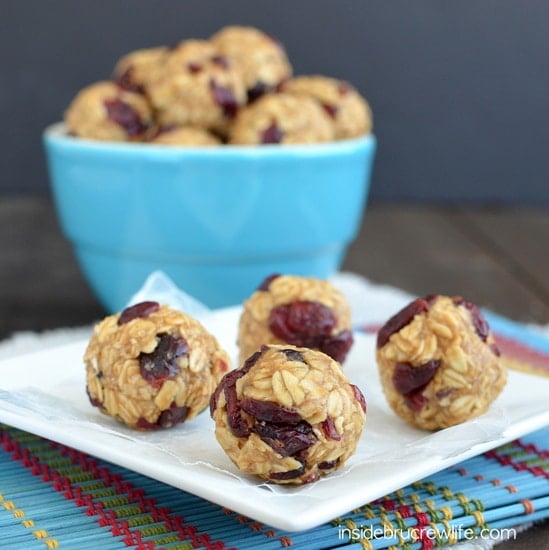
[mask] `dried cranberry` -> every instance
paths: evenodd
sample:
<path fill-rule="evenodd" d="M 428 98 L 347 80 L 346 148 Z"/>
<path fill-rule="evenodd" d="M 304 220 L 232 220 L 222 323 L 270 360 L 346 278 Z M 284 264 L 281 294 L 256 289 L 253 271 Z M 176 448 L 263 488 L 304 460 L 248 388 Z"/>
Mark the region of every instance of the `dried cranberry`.
<path fill-rule="evenodd" d="M 203 70 L 203 66 L 201 64 L 193 62 L 190 62 L 186 64 L 187 68 L 192 74 L 196 74 L 202 71 Z"/>
<path fill-rule="evenodd" d="M 212 416 L 217 406 L 217 402 L 220 394 L 228 388 L 235 385 L 237 380 L 242 376 L 241 369 L 236 369 L 231 371 L 224 375 L 217 387 L 213 393 L 210 400 L 210 412 Z"/>
<path fill-rule="evenodd" d="M 289 304 L 278 306 L 272 309 L 269 318 L 269 328 L 276 337 L 290 344 L 300 347 L 319 348 L 324 338 L 330 335 L 336 323 L 335 316 L 330 308 L 318 302 L 308 301 L 296 301 Z"/>
<path fill-rule="evenodd" d="M 210 415 L 212 418 L 217 406 L 220 394 L 224 389 L 224 377 L 216 388 L 212 394 L 210 398 L 209 407 Z M 226 376 L 231 373 L 226 373 L 228 374 L 224 376 Z M 234 370 L 230 372 L 235 372 Z"/>
<path fill-rule="evenodd" d="M 301 362 L 307 364 L 302 353 L 300 351 L 292 349 L 283 349 L 280 353 L 284 354 L 289 361 L 294 361 Z"/>
<path fill-rule="evenodd" d="M 188 412 L 188 407 L 184 406 L 179 407 L 172 403 L 169 409 L 162 412 L 155 423 L 149 422 L 143 418 L 139 418 L 136 424 L 138 428 L 149 430 L 151 430 L 170 428 L 177 424 L 182 422 L 187 418 Z"/>
<path fill-rule="evenodd" d="M 425 388 L 434 376 L 441 363 L 441 360 L 433 360 L 418 366 L 414 367 L 406 363 L 398 363 L 395 367 L 392 378 L 393 384 L 397 392 L 404 396 L 405 401 L 410 408 L 416 411 L 421 410 L 426 403 L 426 399 L 422 394 Z"/>
<path fill-rule="evenodd" d="M 252 103 L 269 91 L 269 87 L 265 83 L 261 81 L 257 81 L 252 87 L 247 90 L 247 99 L 248 103 Z"/>
<path fill-rule="evenodd" d="M 225 56 L 219 55 L 214 55 L 216 56 L 212 56 L 211 61 L 218 66 L 223 69 L 228 69 L 230 65 L 228 60 Z"/>
<path fill-rule="evenodd" d="M 175 125 L 164 125 L 160 126 L 155 126 L 155 127 L 153 131 L 148 133 L 147 136 L 147 140 L 149 141 L 153 141 L 160 136 L 170 132 L 177 128 L 177 126 Z"/>
<path fill-rule="evenodd" d="M 125 324 L 134 319 L 139 318 L 145 318 L 152 314 L 156 312 L 160 307 L 158 303 L 153 301 L 144 301 L 128 307 L 122 311 L 118 319 L 117 324 L 121 325 Z"/>
<path fill-rule="evenodd" d="M 238 104 L 232 91 L 229 89 L 216 83 L 216 82 L 213 78 L 210 82 L 210 88 L 216 102 L 219 104 L 223 111 L 224 116 L 228 118 L 234 118 L 238 109 Z"/>
<path fill-rule="evenodd" d="M 325 436 L 329 439 L 340 441 L 341 440 L 341 436 L 338 432 L 332 417 L 328 416 L 321 424 L 321 426 Z"/>
<path fill-rule="evenodd" d="M 229 364 L 225 360 L 221 359 L 219 359 L 217 365 L 220 372 L 224 373 L 228 372 L 229 368 Z"/>
<path fill-rule="evenodd" d="M 364 396 L 361 391 L 356 385 L 352 384 L 350 384 L 352 390 L 356 400 L 358 401 L 361 407 L 365 414 L 367 411 L 367 407 L 366 402 Z"/>
<path fill-rule="evenodd" d="M 177 336 L 173 336 L 167 333 L 160 334 L 159 341 L 155 349 L 149 353 L 141 353 L 138 358 L 139 362 L 141 376 L 150 383 L 154 385 L 160 385 L 164 380 L 175 377 L 179 372 L 178 362 L 179 358 L 188 354 L 189 350 L 187 342 L 181 337 Z"/>
<path fill-rule="evenodd" d="M 147 430 L 154 430 L 159 428 L 159 427 L 156 423 L 152 423 L 143 418 L 139 418 L 136 423 L 136 427 L 140 429 Z"/>
<path fill-rule="evenodd" d="M 397 363 L 394 370 L 392 378 L 393 384 L 397 392 L 404 395 L 419 389 L 424 389 L 434 376 L 441 362 L 440 360 L 433 360 L 418 366 L 412 366 L 407 363 Z"/>
<path fill-rule="evenodd" d="M 250 356 L 246 359 L 243 365 L 239 370 L 241 376 L 249 372 L 249 371 L 258 361 L 263 354 L 268 350 L 268 346 L 264 345 Z"/>
<path fill-rule="evenodd" d="M 339 461 L 339 458 L 336 459 L 331 461 L 324 461 L 318 464 L 318 468 L 322 470 L 332 469 L 336 467 Z"/>
<path fill-rule="evenodd" d="M 259 291 L 268 291 L 270 286 L 271 282 L 280 276 L 280 274 L 273 274 L 269 276 L 265 278 L 265 279 L 258 288 Z"/>
<path fill-rule="evenodd" d="M 123 128 L 129 137 L 134 137 L 143 134 L 147 127 L 141 120 L 137 111 L 128 104 L 119 99 L 106 99 L 104 103 L 107 113 L 108 118 Z"/>
<path fill-rule="evenodd" d="M 348 353 L 352 346 L 354 340 L 352 332 L 348 330 L 346 330 L 339 333 L 338 335 L 324 339 L 320 346 L 321 351 L 328 355 L 340 363 L 343 363 Z"/>
<path fill-rule="evenodd" d="M 269 318 L 269 328 L 276 337 L 290 344 L 300 347 L 319 349 L 337 361 L 343 362 L 353 342 L 353 334 L 349 331 L 344 331 L 333 337 L 331 333 L 336 323 L 335 316 L 330 308 L 318 302 L 306 301 L 296 301 L 289 304 L 281 305 L 272 309 Z"/>
<path fill-rule="evenodd" d="M 339 82 L 338 91 L 339 95 L 342 96 L 346 95 L 348 93 L 353 90 L 353 86 L 348 82 L 344 81 L 340 83 Z"/>
<path fill-rule="evenodd" d="M 238 377 L 234 377 L 235 379 L 234 383 L 226 385 L 224 390 L 226 402 L 227 422 L 233 434 L 238 437 L 244 437 L 250 434 L 250 428 L 246 420 L 242 415 L 242 411 L 236 393 L 236 380 Z"/>
<path fill-rule="evenodd" d="M 188 412 L 188 407 L 184 406 L 178 407 L 173 404 L 170 408 L 162 412 L 157 421 L 157 423 L 160 427 L 165 428 L 171 427 L 177 424 L 183 422 L 187 418 Z"/>
<path fill-rule="evenodd" d="M 489 345 L 489 347 L 490 349 L 495 356 L 500 357 L 501 355 L 501 353 L 498 347 L 495 343 L 493 343 Z"/>
<path fill-rule="evenodd" d="M 259 421 L 263 421 L 278 424 L 298 424 L 302 419 L 298 412 L 293 409 L 287 407 L 281 406 L 276 403 L 268 401 L 262 401 L 250 398 L 245 398 L 240 403 L 241 409 Z"/>
<path fill-rule="evenodd" d="M 487 323 L 480 311 L 476 306 L 473 306 L 474 309 L 471 310 L 471 314 L 473 318 L 473 325 L 475 325 L 475 329 L 481 340 L 485 343 L 490 332 L 490 328 Z"/>
<path fill-rule="evenodd" d="M 262 348 L 254 353 L 246 360 L 241 368 L 231 371 L 224 375 L 210 399 L 210 414 L 212 417 L 217 405 L 219 395 L 224 392 L 227 404 L 227 413 L 229 426 L 235 435 L 243 434 L 247 435 L 249 430 L 247 425 L 241 414 L 241 410 L 236 395 L 236 384 L 237 380 L 246 374 L 256 363 L 268 347 L 262 345 Z"/>
<path fill-rule="evenodd" d="M 102 405 L 102 403 L 98 398 L 92 397 L 89 391 L 89 389 L 86 385 L 86 393 L 91 404 L 95 407 L 101 407 Z"/>
<path fill-rule="evenodd" d="M 485 319 L 480 310 L 477 306 L 461 297 L 454 297 L 453 300 L 454 304 L 461 305 L 467 309 L 470 313 L 472 322 L 474 326 L 476 332 L 481 339 L 482 339 L 485 343 L 489 334 L 490 330 L 489 326 Z"/>
<path fill-rule="evenodd" d="M 444 389 L 437 391 L 435 395 L 437 399 L 441 400 L 446 398 L 449 397 L 456 392 L 456 388 L 444 388 Z"/>
<path fill-rule="evenodd" d="M 310 424 L 302 419 L 297 411 L 277 404 L 277 403 L 246 398 L 240 402 L 240 408 L 254 419 L 252 430 L 266 443 L 282 456 L 294 456 L 315 443 L 316 439 Z"/>
<path fill-rule="evenodd" d="M 281 142 L 284 136 L 283 132 L 276 123 L 273 121 L 268 127 L 263 130 L 261 134 L 261 138 L 260 142 L 263 144 L 276 144 Z"/>
<path fill-rule="evenodd" d="M 125 71 L 116 78 L 116 83 L 121 89 L 137 93 L 144 94 L 144 89 L 142 85 L 136 84 L 133 80 L 133 73 L 134 71 L 132 66 L 129 66 Z"/>
<path fill-rule="evenodd" d="M 290 471 L 282 472 L 276 472 L 269 474 L 269 478 L 273 480 L 287 480 L 294 479 L 300 476 L 305 470 L 305 465 L 306 464 L 302 463 L 301 467 Z"/>
<path fill-rule="evenodd" d="M 310 424 L 304 420 L 299 423 L 294 425 L 275 424 L 267 422 L 256 422 L 253 427 L 253 431 L 266 443 L 274 450 L 283 457 L 294 456 L 313 445 L 317 440 Z"/>
<path fill-rule="evenodd" d="M 338 106 L 334 104 L 322 103 L 321 105 L 324 110 L 331 118 L 335 118 L 339 110 L 339 106 Z"/>
<path fill-rule="evenodd" d="M 405 395 L 404 398 L 405 402 L 409 408 L 417 412 L 421 411 L 426 404 L 428 400 L 418 391 Z"/>
<path fill-rule="evenodd" d="M 380 348 L 388 341 L 391 335 L 397 332 L 411 322 L 416 315 L 428 310 L 429 306 L 429 302 L 423 298 L 418 298 L 409 304 L 388 320 L 378 332 L 377 339 L 377 347 Z"/>

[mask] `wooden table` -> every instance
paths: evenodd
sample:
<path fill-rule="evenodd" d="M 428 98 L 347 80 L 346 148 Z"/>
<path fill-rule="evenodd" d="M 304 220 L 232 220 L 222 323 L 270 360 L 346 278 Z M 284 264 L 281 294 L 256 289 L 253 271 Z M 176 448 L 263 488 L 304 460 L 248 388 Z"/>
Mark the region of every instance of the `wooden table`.
<path fill-rule="evenodd" d="M 389 284 L 419 295 L 432 293 L 459 294 L 476 303 L 521 322 L 549 324 L 549 209 L 489 208 L 463 206 L 399 205 L 373 204 L 368 207 L 359 236 L 351 248 L 344 265 L 345 270 L 357 272 L 375 282 Z M 2 240 L 0 259 L 0 340 L 20 330 L 38 331 L 59 327 L 86 325 L 102 317 L 105 313 L 89 289 L 77 267 L 70 248 L 60 232 L 50 200 L 45 197 L 3 197 L 0 201 L 0 233 Z M 513 549 L 548 548 L 549 522 L 520 535 L 517 541 L 505 543 L 496 548 L 503 550 Z"/>

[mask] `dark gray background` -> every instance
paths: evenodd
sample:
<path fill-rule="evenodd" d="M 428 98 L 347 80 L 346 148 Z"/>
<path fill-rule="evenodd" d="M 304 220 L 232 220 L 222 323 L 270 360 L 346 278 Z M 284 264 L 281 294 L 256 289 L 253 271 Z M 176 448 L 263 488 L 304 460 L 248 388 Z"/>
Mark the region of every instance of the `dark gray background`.
<path fill-rule="evenodd" d="M 379 144 L 371 194 L 372 201 L 406 200 L 549 203 L 549 162 L 547 133 L 549 126 L 549 4 L 540 0 L 523 2 L 515 0 L 412 1 L 408 0 L 294 0 L 290 1 L 242 0 L 0 0 L 0 118 L 1 122 L 0 193 L 47 193 L 48 185 L 41 143 L 42 128 L 58 119 L 73 96 L 84 85 L 109 77 L 116 58 L 133 49 L 173 43 L 188 37 L 206 38 L 225 24 L 255 25 L 276 36 L 285 44 L 297 74 L 319 73 L 351 80 L 368 99 L 375 114 L 375 131 Z"/>

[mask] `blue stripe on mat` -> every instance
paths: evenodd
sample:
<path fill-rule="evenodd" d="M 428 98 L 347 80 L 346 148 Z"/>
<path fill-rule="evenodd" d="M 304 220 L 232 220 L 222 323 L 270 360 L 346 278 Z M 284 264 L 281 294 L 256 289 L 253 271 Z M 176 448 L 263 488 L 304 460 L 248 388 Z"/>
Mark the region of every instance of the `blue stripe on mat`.
<path fill-rule="evenodd" d="M 546 336 L 531 329 L 527 326 L 497 314 L 490 311 L 482 310 L 493 332 L 505 337 L 517 340 L 529 347 L 542 353 L 549 353 L 549 337 Z"/>

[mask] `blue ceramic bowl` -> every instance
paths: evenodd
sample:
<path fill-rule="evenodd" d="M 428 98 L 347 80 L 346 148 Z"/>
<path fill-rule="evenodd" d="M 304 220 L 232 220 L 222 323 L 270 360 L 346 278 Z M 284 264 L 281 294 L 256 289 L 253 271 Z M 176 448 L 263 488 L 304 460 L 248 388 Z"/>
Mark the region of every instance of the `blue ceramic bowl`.
<path fill-rule="evenodd" d="M 61 123 L 45 129 L 44 142 L 53 194 L 62 229 L 72 245 L 83 272 L 100 301 L 111 312 L 120 310 L 153 270 L 163 270 L 181 288 L 211 307 L 221 307 L 239 303 L 253 292 L 266 276 L 275 272 L 327 278 L 341 266 L 346 250 L 358 231 L 367 198 L 376 142 L 373 136 L 324 144 L 287 146 L 228 146 L 197 148 L 97 142 L 69 137 Z"/>

